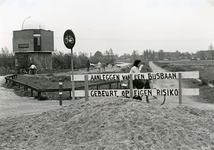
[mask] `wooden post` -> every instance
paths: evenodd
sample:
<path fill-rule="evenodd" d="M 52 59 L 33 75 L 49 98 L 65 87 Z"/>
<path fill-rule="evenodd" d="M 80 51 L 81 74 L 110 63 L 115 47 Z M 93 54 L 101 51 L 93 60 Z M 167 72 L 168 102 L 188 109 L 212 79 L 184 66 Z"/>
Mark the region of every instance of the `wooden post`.
<path fill-rule="evenodd" d="M 100 89 L 100 84 L 101 83 L 97 84 L 97 90 Z"/>
<path fill-rule="evenodd" d="M 59 83 L 59 105 L 62 106 L 62 80 L 60 78 Z"/>
<path fill-rule="evenodd" d="M 130 76 L 130 99 L 133 99 L 133 77 L 131 73 Z"/>
<path fill-rule="evenodd" d="M 33 97 L 33 89 L 31 89 L 31 97 Z"/>
<path fill-rule="evenodd" d="M 109 89 L 111 89 L 111 83 L 109 83 Z"/>
<path fill-rule="evenodd" d="M 182 75 L 183 74 L 179 73 L 179 104 L 182 104 Z"/>
<path fill-rule="evenodd" d="M 42 92 L 38 91 L 38 100 L 41 100 L 41 93 Z"/>
<path fill-rule="evenodd" d="M 72 90 L 70 90 L 69 94 L 70 92 L 70 100 L 72 96 L 71 94 Z"/>
<path fill-rule="evenodd" d="M 89 91 L 88 86 L 88 75 L 85 75 L 85 100 L 88 101 L 89 99 L 89 94 L 88 89 Z"/>

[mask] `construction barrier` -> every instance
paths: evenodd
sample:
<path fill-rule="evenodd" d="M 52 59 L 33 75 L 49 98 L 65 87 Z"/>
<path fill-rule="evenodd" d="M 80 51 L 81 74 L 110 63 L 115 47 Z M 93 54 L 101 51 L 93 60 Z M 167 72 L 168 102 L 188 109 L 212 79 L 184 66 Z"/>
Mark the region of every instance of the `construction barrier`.
<path fill-rule="evenodd" d="M 83 97 L 87 100 L 91 97 L 106 97 L 117 96 L 130 97 L 131 99 L 135 96 L 179 96 L 179 104 L 183 103 L 182 102 L 182 96 L 185 95 L 199 95 L 199 89 L 197 88 L 182 88 L 182 79 L 189 79 L 187 78 L 198 79 L 199 77 L 199 72 L 197 71 L 192 71 L 190 72 L 161 72 L 137 73 L 133 74 L 125 73 L 120 73 L 98 74 L 76 75 L 74 75 L 74 81 L 85 81 L 85 90 L 75 90 L 75 97 Z M 136 79 L 140 79 L 159 80 L 165 80 L 163 79 L 171 80 L 175 79 L 178 80 L 178 84 L 179 84 L 178 88 L 173 88 L 151 89 L 135 89 L 134 90 L 132 81 Z M 88 87 L 89 80 L 90 82 L 97 81 L 117 81 L 128 80 L 130 81 L 130 89 L 111 89 L 93 90 L 89 90 Z"/>

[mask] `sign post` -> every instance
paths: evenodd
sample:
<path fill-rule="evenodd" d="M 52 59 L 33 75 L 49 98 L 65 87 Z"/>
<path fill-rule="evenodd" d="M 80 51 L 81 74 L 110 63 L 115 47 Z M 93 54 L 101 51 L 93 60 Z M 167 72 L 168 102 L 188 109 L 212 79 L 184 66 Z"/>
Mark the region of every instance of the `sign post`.
<path fill-rule="evenodd" d="M 75 44 L 76 41 L 74 33 L 73 34 L 72 30 L 66 30 L 64 34 L 63 39 L 65 46 L 69 49 L 71 49 L 71 62 L 72 78 L 72 100 L 75 100 L 75 92 L 74 79 L 73 64 L 73 48 Z"/>
<path fill-rule="evenodd" d="M 62 79 L 60 79 L 59 82 L 59 96 L 60 100 L 59 101 L 59 105 L 62 106 Z"/>
<path fill-rule="evenodd" d="M 179 104 L 182 104 L 182 75 L 183 74 L 179 73 Z"/>

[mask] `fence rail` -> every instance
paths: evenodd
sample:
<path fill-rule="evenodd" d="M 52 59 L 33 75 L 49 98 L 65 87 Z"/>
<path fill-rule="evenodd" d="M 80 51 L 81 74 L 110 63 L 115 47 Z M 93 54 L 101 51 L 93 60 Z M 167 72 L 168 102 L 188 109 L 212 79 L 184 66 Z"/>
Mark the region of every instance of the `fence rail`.
<path fill-rule="evenodd" d="M 29 88 L 31 91 L 31 97 L 35 96 L 33 95 L 34 91 L 37 93 L 37 96 L 36 96 L 38 100 L 40 100 L 42 96 L 42 93 L 45 92 L 59 92 L 59 88 L 47 89 L 40 89 L 27 84 L 16 80 L 14 79 L 17 79 L 17 75 L 16 74 L 10 75 L 9 75 L 5 77 L 6 83 L 7 85 L 7 83 L 11 83 L 17 85 L 18 85 L 19 88 L 24 87 L 24 89 L 26 92 Z M 109 85 L 109 89 L 111 89 L 111 85 L 115 83 L 117 83 L 117 89 L 119 86 L 119 81 L 104 81 L 106 82 L 101 82 L 93 83 L 89 84 L 89 88 L 90 87 L 96 86 L 97 90 L 101 88 L 99 87 L 102 85 L 107 85 L 107 84 Z M 70 93 L 70 97 L 71 99 L 71 94 L 72 88 L 63 88 L 62 91 L 69 91 Z M 83 85 L 81 86 L 77 86 L 76 85 L 75 90 L 81 89 L 83 89 L 86 87 Z"/>

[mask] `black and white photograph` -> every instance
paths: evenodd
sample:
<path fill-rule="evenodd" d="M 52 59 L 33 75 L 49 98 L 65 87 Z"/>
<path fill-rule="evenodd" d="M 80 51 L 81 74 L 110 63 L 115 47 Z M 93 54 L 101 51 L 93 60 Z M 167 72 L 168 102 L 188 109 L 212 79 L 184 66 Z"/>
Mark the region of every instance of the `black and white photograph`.
<path fill-rule="evenodd" d="M 0 150 L 214 150 L 214 0 L 0 0 L 0 146 Z"/>

